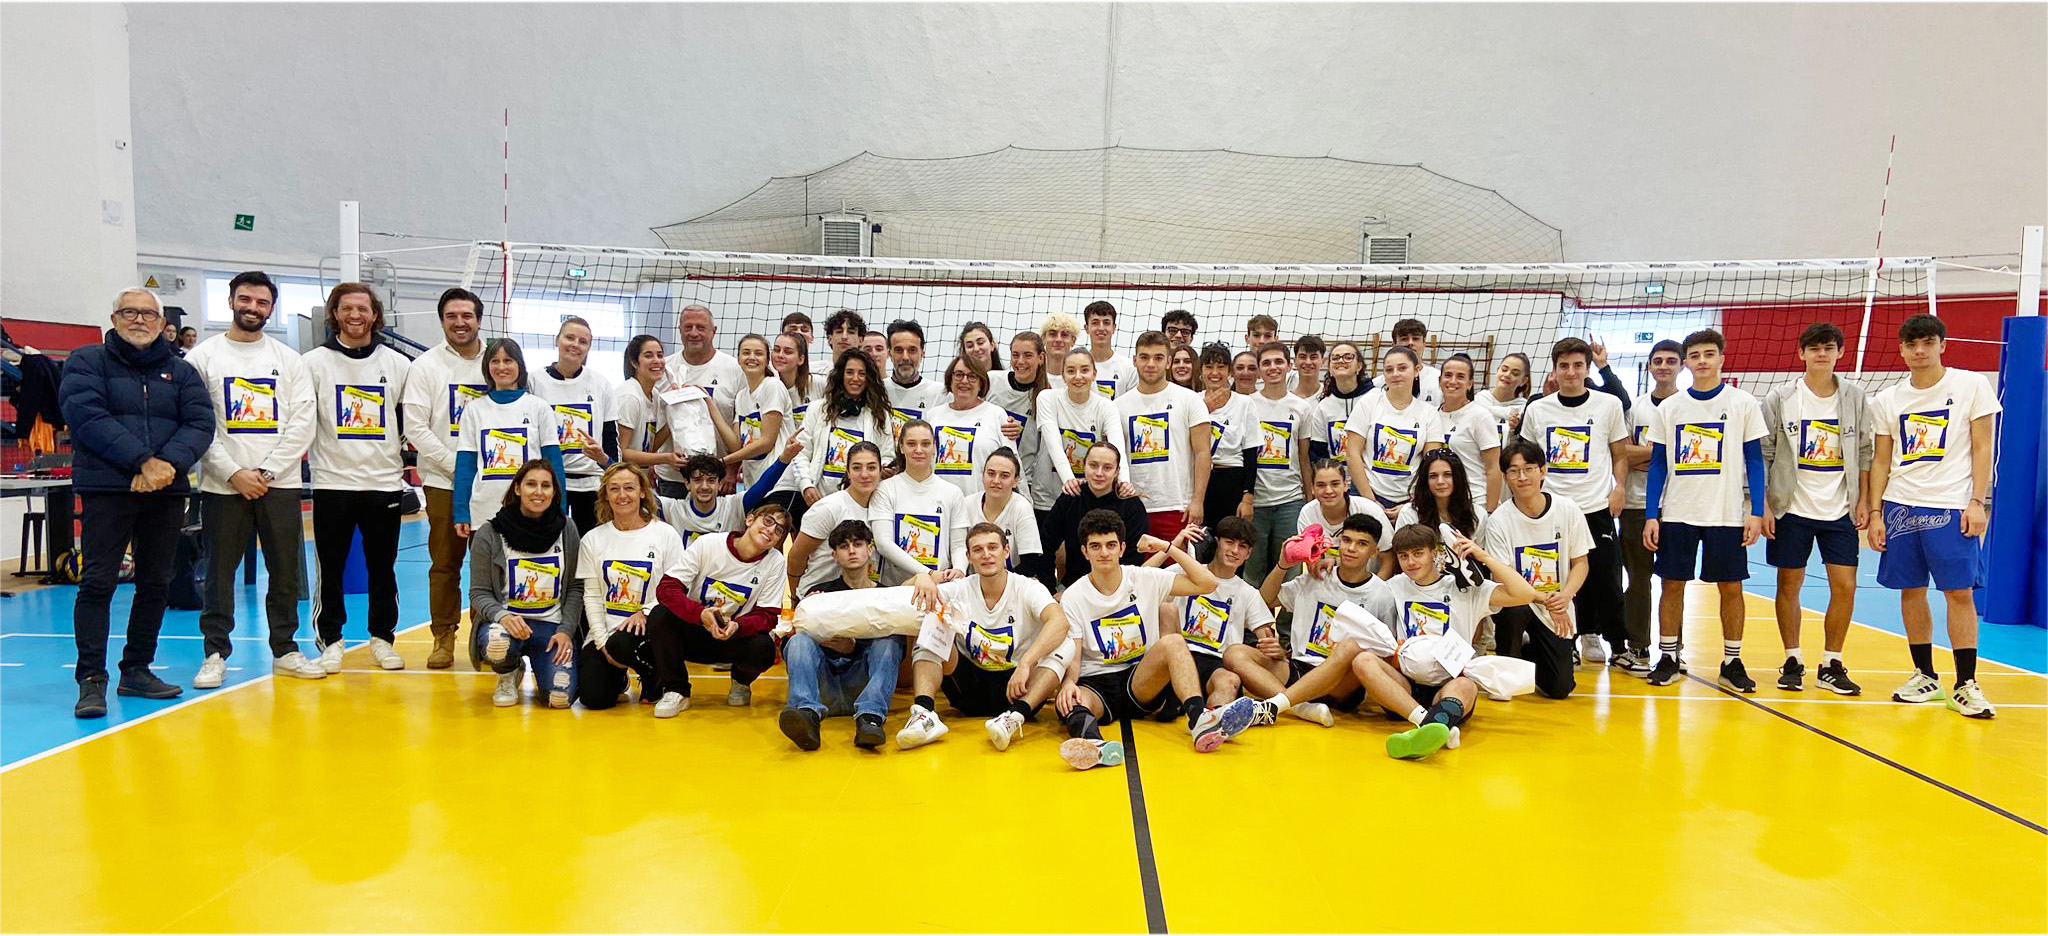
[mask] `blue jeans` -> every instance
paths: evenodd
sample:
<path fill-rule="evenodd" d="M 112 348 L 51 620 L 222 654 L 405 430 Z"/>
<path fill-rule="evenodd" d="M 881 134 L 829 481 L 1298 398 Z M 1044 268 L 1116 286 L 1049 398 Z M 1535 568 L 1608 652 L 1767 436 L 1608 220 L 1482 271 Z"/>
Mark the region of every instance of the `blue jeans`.
<path fill-rule="evenodd" d="M 1253 521 L 1256 538 L 1247 562 L 1240 573 L 1255 589 L 1263 582 L 1267 574 L 1280 562 L 1282 549 L 1286 540 L 1296 535 L 1299 516 L 1303 503 L 1299 498 L 1270 507 L 1255 507 Z"/>
<path fill-rule="evenodd" d="M 530 664 L 543 697 L 557 691 L 564 693 L 566 698 L 574 699 L 576 690 L 576 666 L 573 657 L 570 663 L 557 665 L 546 646 L 559 629 L 559 623 L 533 620 L 526 620 L 531 634 L 525 638 L 516 638 L 506 633 L 509 646 L 503 661 L 493 661 L 488 658 L 486 646 L 492 625 L 473 628 L 477 657 L 484 665 L 500 675 L 519 672 L 522 656 Z"/>
<path fill-rule="evenodd" d="M 841 654 L 827 650 L 807 633 L 797 632 L 786 642 L 783 652 L 788 674 L 788 708 L 813 710 L 823 717 L 864 714 L 886 717 L 895 688 L 903 651 L 903 639 L 897 636 L 857 640 L 851 654 Z"/>

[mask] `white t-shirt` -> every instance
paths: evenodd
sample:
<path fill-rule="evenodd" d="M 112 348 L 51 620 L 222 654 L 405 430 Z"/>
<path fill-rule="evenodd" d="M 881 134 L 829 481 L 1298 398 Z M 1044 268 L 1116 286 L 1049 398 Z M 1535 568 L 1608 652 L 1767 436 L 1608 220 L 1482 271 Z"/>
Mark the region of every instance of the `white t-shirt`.
<path fill-rule="evenodd" d="M 1638 398 L 1638 403 L 1630 408 L 1628 414 L 1631 434 L 1630 443 L 1641 446 L 1650 444 L 1647 437 L 1648 428 L 1662 402 L 1653 395 L 1647 395 Z M 1647 493 L 1647 468 L 1630 468 L 1626 478 L 1625 509 L 1644 509 Z M 1509 497 L 1504 491 L 1503 498 Z"/>
<path fill-rule="evenodd" d="M 1391 599 L 1387 582 L 1368 572 L 1365 582 L 1354 585 L 1346 584 L 1334 567 L 1321 578 L 1305 574 L 1285 582 L 1280 588 L 1280 606 L 1294 612 L 1295 623 L 1290 632 L 1290 651 L 1293 658 L 1312 665 L 1321 663 L 1328 657 L 1335 643 L 1332 628 L 1336 608 L 1346 601 L 1354 602 L 1386 621 Z"/>
<path fill-rule="evenodd" d="M 1242 467 L 1241 454 L 1245 449 L 1256 447 L 1259 437 L 1251 411 L 1252 395 L 1231 392 L 1223 405 L 1209 412 L 1211 463 L 1225 467 Z M 1206 395 L 1197 395 L 1203 401 L 1206 408 Z"/>
<path fill-rule="evenodd" d="M 743 615 L 757 608 L 778 609 L 783 606 L 787 587 L 785 559 L 780 549 L 770 549 L 751 562 L 741 559 L 732 549 L 730 536 L 705 536 L 684 548 L 676 563 L 664 574 L 681 582 L 689 598 L 707 607 L 716 607 L 729 620 Z"/>
<path fill-rule="evenodd" d="M 564 380 L 553 376 L 551 366 L 532 375 L 534 393 L 554 408 L 567 485 L 570 490 L 596 492 L 603 469 L 586 454 L 586 450 L 602 451 L 602 428 L 604 423 L 615 420 L 611 399 L 612 382 L 597 374 L 587 365 L 576 377 Z"/>
<path fill-rule="evenodd" d="M 1358 399 L 1347 421 L 1347 431 L 1364 439 L 1372 494 L 1384 501 L 1401 502 L 1408 499 L 1412 491 L 1414 473 L 1426 448 L 1443 436 L 1442 415 L 1435 405 L 1426 399 L 1412 399 L 1406 408 L 1396 408 L 1381 389 L 1377 387 Z"/>
<path fill-rule="evenodd" d="M 1081 676 L 1124 671 L 1136 663 L 1159 634 L 1159 616 L 1163 602 L 1170 598 L 1179 570 L 1121 565 L 1122 579 L 1109 595 L 1101 592 L 1092 581 L 1092 575 L 1085 575 L 1067 587 L 1059 599 L 1069 619 L 1070 635 L 1081 643 Z"/>
<path fill-rule="evenodd" d="M 952 395 L 937 381 L 920 377 L 917 383 L 907 387 L 899 384 L 892 378 L 885 378 L 883 383 L 892 408 L 892 415 L 896 423 L 893 431 L 900 432 L 901 426 L 914 419 L 925 418 L 926 410 L 949 403 Z"/>
<path fill-rule="evenodd" d="M 1786 422 L 1795 445 L 1793 474 L 1796 484 L 1791 494 L 1788 512 L 1813 520 L 1832 521 L 1847 516 L 1853 497 L 1848 489 L 1845 456 L 1854 458 L 1853 452 L 1845 452 L 1841 429 L 1840 410 L 1842 395 L 1839 389 L 1827 398 L 1818 397 L 1801 378 L 1784 402 L 1781 415 Z"/>
<path fill-rule="evenodd" d="M 397 491 L 403 488 L 403 442 L 398 422 L 400 394 L 410 365 L 405 357 L 388 346 L 379 344 L 365 358 L 354 358 L 323 345 L 304 354 L 303 361 L 313 389 L 318 426 L 311 443 L 312 483 L 317 490 Z"/>
<path fill-rule="evenodd" d="M 1009 414 L 1000 406 L 985 401 L 966 411 L 957 410 L 948 402 L 928 408 L 923 416 L 933 427 L 936 446 L 934 472 L 964 495 L 980 492 L 983 487 L 982 472 L 990 454 L 1002 447 L 1015 448 L 1015 444 L 1003 434 L 1003 428 L 1010 420 Z"/>
<path fill-rule="evenodd" d="M 1306 427 L 1311 400 L 1288 393 L 1276 401 L 1259 392 L 1247 398 L 1258 449 L 1254 496 L 1254 507 L 1275 507 L 1302 500 L 1304 496 L 1302 483 L 1303 467 L 1299 442 Z"/>
<path fill-rule="evenodd" d="M 499 403 L 487 395 L 471 402 L 464 408 L 458 438 L 458 452 L 475 453 L 476 472 L 469 497 L 469 523 L 479 524 L 496 514 L 519 468 L 528 461 L 543 458 L 543 447 L 557 444 L 558 434 L 552 406 L 529 391 L 508 403 Z"/>
<path fill-rule="evenodd" d="M 505 607 L 512 613 L 531 620 L 558 623 L 561 619 L 564 554 L 562 539 L 559 535 L 550 548 L 540 552 L 523 552 L 504 543 L 506 586 Z"/>
<path fill-rule="evenodd" d="M 739 530 L 745 524 L 745 510 L 742 494 L 721 495 L 708 513 L 699 513 L 690 497 L 675 498 L 658 496 L 663 521 L 675 528 L 684 546 L 688 546 L 706 535 L 720 535 Z"/>
<path fill-rule="evenodd" d="M 1417 585 L 1404 573 L 1397 573 L 1387 581 L 1393 616 L 1382 618 L 1395 628 L 1397 638 L 1402 640 L 1425 633 L 1437 635 L 1454 632 L 1470 643 L 1480 621 L 1492 614 L 1491 597 L 1498 584 L 1491 581 L 1482 581 L 1470 588 L 1459 589 L 1454 578 L 1447 574 L 1440 575 L 1436 582 L 1426 587 Z"/>
<path fill-rule="evenodd" d="M 1488 530 L 1489 515 L 1482 504 L 1474 504 L 1475 528 L 1468 537 L 1483 544 Z M 1391 529 L 1397 531 L 1403 527 L 1420 522 L 1419 513 L 1412 501 L 1400 507 Z M 1439 544 L 1439 554 L 1445 563 L 1454 562 L 1455 556 L 1447 544 Z M 1392 545 L 1390 534 L 1388 544 Z"/>
<path fill-rule="evenodd" d="M 404 437 L 420 453 L 416 464 L 423 486 L 452 491 L 452 474 L 461 413 L 468 402 L 484 395 L 488 388 L 482 381 L 481 361 L 482 347 L 480 342 L 476 357 L 464 358 L 443 342 L 413 359 L 400 394 Z"/>
<path fill-rule="evenodd" d="M 947 538 L 952 552 L 952 567 L 965 570 L 973 576 L 968 560 L 967 533 L 975 525 L 985 521 L 992 522 L 1003 528 L 1010 546 L 1009 567 L 1014 568 L 1020 557 L 1046 552 L 1040 538 L 1035 515 L 1029 502 L 1020 493 L 1014 492 L 997 518 L 990 520 L 985 515 L 985 492 L 979 491 L 962 496 L 949 518 L 950 530 Z"/>
<path fill-rule="evenodd" d="M 1347 518 L 1353 514 L 1369 514 L 1379 523 L 1380 533 L 1377 539 L 1377 546 L 1382 552 L 1390 548 L 1395 527 L 1384 512 L 1372 498 L 1361 495 L 1347 495 Z M 1341 533 L 1342 520 L 1332 523 L 1325 519 L 1320 501 L 1310 500 L 1304 504 L 1297 518 L 1297 532 L 1304 532 L 1312 525 L 1322 525 L 1333 542 Z"/>
<path fill-rule="evenodd" d="M 1703 527 L 1741 527 L 1751 508 L 1746 498 L 1744 443 L 1762 439 L 1767 430 L 1756 398 L 1735 386 L 1722 385 L 1706 400 L 1697 399 L 1688 388 L 1662 402 L 1647 435 L 1652 442 L 1665 445 L 1668 467 L 1659 519 Z"/>
<path fill-rule="evenodd" d="M 1912 387 L 1910 380 L 1877 393 L 1869 408 L 1875 434 L 1893 437 L 1892 467 L 1882 501 L 1914 506 L 1959 510 L 1967 508 L 1972 495 L 1972 451 L 1971 424 L 1974 419 L 2003 411 L 1987 378 L 1977 373 L 1949 367 L 1936 385 L 1923 390 Z"/>
<path fill-rule="evenodd" d="M 1589 510 L 1606 510 L 1615 483 L 1611 444 L 1629 437 L 1628 421 L 1617 397 L 1588 386 L 1585 400 L 1575 406 L 1567 405 L 1554 393 L 1531 402 L 1523 415 L 1520 436 L 1544 448 L 1547 462 L 1545 491 L 1566 497 Z M 1739 445 L 1734 455 L 1740 461 Z"/>
<path fill-rule="evenodd" d="M 300 483 L 300 461 L 309 449 L 318 428 L 314 389 L 300 354 L 266 334 L 253 342 L 237 342 L 221 334 L 200 343 L 187 353 L 186 361 L 197 370 L 207 389 L 214 411 L 215 427 L 213 440 L 201 457 L 201 492 L 217 494 L 236 493 L 229 480 L 240 469 L 268 470 L 276 483 L 296 490 Z"/>
<path fill-rule="evenodd" d="M 585 618 L 588 631 L 586 643 L 601 644 L 617 625 L 633 614 L 649 609 L 655 604 L 655 587 L 661 574 L 679 561 L 685 548 L 674 528 L 658 520 L 632 531 L 621 530 L 611 523 L 602 524 L 583 534 L 579 542 L 579 577 L 585 581 Z"/>
<path fill-rule="evenodd" d="M 1040 456 L 1050 467 L 1059 484 L 1084 476 L 1085 453 L 1096 441 L 1107 441 L 1119 451 L 1119 479 L 1129 479 L 1128 441 L 1119 429 L 1122 423 L 1115 401 L 1091 392 L 1084 404 L 1074 404 L 1065 389 L 1041 392 L 1038 400 L 1037 429 L 1041 437 Z M 1055 500 L 1060 492 L 1056 488 L 1052 491 Z M 1045 493 L 1034 489 L 1034 495 Z"/>
<path fill-rule="evenodd" d="M 1583 513 L 1575 503 L 1556 495 L 1547 495 L 1544 512 L 1533 518 L 1524 515 L 1511 498 L 1490 516 L 1486 535 L 1480 541 L 1487 552 L 1513 567 L 1543 596 L 1562 590 L 1568 577 L 1572 560 L 1589 554 L 1592 547 L 1590 532 Z M 1538 602 L 1529 606 L 1546 625 L 1551 623 L 1549 611 Z M 1575 622 L 1575 608 L 1568 614 Z"/>
<path fill-rule="evenodd" d="M 1441 395 L 1440 370 L 1433 365 L 1423 364 L 1417 373 L 1416 386 L 1413 392 L 1414 397 L 1436 406 L 1441 405 Z M 1383 392 L 1386 381 L 1384 377 L 1374 377 L 1374 390 Z"/>
<path fill-rule="evenodd" d="M 1487 465 L 1499 463 L 1488 458 L 1485 453 L 1491 449 L 1495 460 L 1498 456 L 1497 425 L 1492 411 L 1470 402 L 1455 412 L 1443 414 L 1443 444 L 1457 456 L 1465 471 L 1471 496 L 1476 506 L 1483 510 L 1487 504 Z"/>
<path fill-rule="evenodd" d="M 799 490 L 814 485 L 823 493 L 833 493 L 844 485 L 848 455 L 853 447 L 864 440 L 878 446 L 881 463 L 886 467 L 895 457 L 894 433 L 877 428 L 875 416 L 863 410 L 848 418 L 828 413 L 829 402 L 821 398 L 816 403 L 817 410 L 805 425 L 805 446 L 798 459 L 786 472 L 800 472 Z M 894 426 L 888 416 L 883 416 L 883 427 Z"/>
<path fill-rule="evenodd" d="M 1139 491 L 1147 512 L 1155 513 L 1186 510 L 1193 496 L 1192 465 L 1196 454 L 1190 450 L 1190 431 L 1193 426 L 1209 424 L 1210 416 L 1202 398 L 1191 390 L 1166 382 L 1158 392 L 1147 393 L 1134 386 L 1115 399 L 1130 459 L 1129 480 Z"/>
<path fill-rule="evenodd" d="M 1326 393 L 1315 398 L 1308 419 L 1312 440 L 1324 443 L 1329 449 L 1329 457 L 1341 465 L 1346 461 L 1345 440 L 1350 412 L 1358 397 L 1344 397 Z"/>
<path fill-rule="evenodd" d="M 965 635 L 955 642 L 960 660 L 985 671 L 1009 671 L 1015 668 L 1017 660 L 1036 638 L 1042 623 L 1041 615 L 1054 600 L 1049 591 L 1039 582 L 1028 577 L 1004 572 L 1005 588 L 992 607 L 983 598 L 980 576 L 975 574 L 939 586 L 939 593 L 947 608 L 949 618 L 965 625 Z"/>
<path fill-rule="evenodd" d="M 1219 657 L 1229 645 L 1245 643 L 1245 633 L 1275 623 L 1273 613 L 1265 604 L 1258 590 L 1238 576 L 1220 577 L 1219 586 L 1209 593 L 1170 599 L 1170 606 L 1191 651 Z"/>
<path fill-rule="evenodd" d="M 840 490 L 821 498 L 804 512 L 800 532 L 819 540 L 818 544 L 811 554 L 799 580 L 799 593 L 807 595 L 811 589 L 842 575 L 833 557 L 829 543 L 831 532 L 844 521 L 851 520 L 868 523 L 870 510 L 854 500 L 851 490 Z M 873 570 L 877 555 L 871 550 L 870 557 L 871 578 L 880 578 Z"/>
<path fill-rule="evenodd" d="M 961 501 L 958 489 L 935 473 L 918 482 L 906 471 L 881 482 L 870 504 L 870 524 L 873 531 L 884 586 L 901 585 L 919 572 L 952 568 L 953 551 L 948 541 L 954 512 Z"/>
<path fill-rule="evenodd" d="M 672 381 L 678 385 L 698 387 L 711 395 L 723 416 L 730 422 L 735 416 L 735 394 L 745 382 L 744 373 L 733 355 L 723 351 L 715 351 L 704 364 L 691 365 L 681 352 L 668 358 L 666 370 Z"/>
<path fill-rule="evenodd" d="M 776 458 L 795 430 L 787 390 L 778 379 L 764 378 L 757 387 L 749 387 L 743 378 L 734 393 L 735 426 L 743 448 L 765 433 L 764 417 L 771 413 L 782 413 L 781 424 L 775 439 L 767 451 L 747 459 L 742 464 L 742 477 L 746 486 L 751 488 Z M 779 484 L 778 489 L 791 489 Z"/>
<path fill-rule="evenodd" d="M 658 449 L 652 445 L 652 440 L 668 427 L 668 407 L 660 400 L 659 393 L 651 400 L 643 394 L 637 381 L 629 379 L 616 387 L 611 399 L 613 416 L 619 432 L 622 451 L 655 452 L 674 452 L 673 444 Z M 673 464 L 656 464 L 652 472 L 658 481 L 682 483 L 680 471 Z"/>
<path fill-rule="evenodd" d="M 1002 409 L 1008 418 L 1019 423 L 1021 430 L 1019 438 L 1013 442 L 1004 441 L 1014 448 L 1022 461 L 1022 475 L 1024 479 L 1019 492 L 1028 492 L 1032 506 L 1041 509 L 1049 509 L 1057 495 L 1059 481 L 1052 473 L 1052 465 L 1041 456 L 1043 440 L 1029 388 L 1019 389 L 1012 384 L 1010 370 L 997 370 L 989 373 L 990 389 L 986 398 L 988 402 Z M 1062 388 L 1054 387 L 1041 392 L 1041 396 L 1062 392 Z"/>
<path fill-rule="evenodd" d="M 1097 391 L 1106 398 L 1114 399 L 1136 388 L 1138 384 L 1138 376 L 1133 362 L 1128 356 L 1114 354 L 1095 363 Z"/>

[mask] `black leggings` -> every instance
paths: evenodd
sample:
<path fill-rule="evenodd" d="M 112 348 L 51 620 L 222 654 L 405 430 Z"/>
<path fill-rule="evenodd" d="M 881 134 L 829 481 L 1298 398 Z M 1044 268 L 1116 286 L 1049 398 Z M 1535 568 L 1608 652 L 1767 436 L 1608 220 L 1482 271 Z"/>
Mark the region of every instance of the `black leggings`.
<path fill-rule="evenodd" d="M 599 497 L 599 492 L 595 490 L 587 491 L 572 490 L 565 492 L 571 518 L 575 525 L 579 536 L 586 534 L 597 525 L 596 507 Z"/>
<path fill-rule="evenodd" d="M 679 692 L 687 698 L 692 692 L 686 663 L 732 663 L 732 681 L 741 685 L 749 685 L 775 663 L 775 649 L 772 637 L 765 632 L 745 637 L 737 636 L 721 641 L 697 622 L 686 622 L 664 606 L 657 606 L 648 612 L 646 640 L 649 644 L 659 692 Z"/>

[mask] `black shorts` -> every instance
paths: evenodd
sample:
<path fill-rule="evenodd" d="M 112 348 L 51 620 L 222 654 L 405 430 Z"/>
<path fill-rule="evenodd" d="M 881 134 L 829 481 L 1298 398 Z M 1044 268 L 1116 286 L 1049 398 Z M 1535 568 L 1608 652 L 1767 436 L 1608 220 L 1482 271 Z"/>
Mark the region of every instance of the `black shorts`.
<path fill-rule="evenodd" d="M 1193 659 L 1196 667 L 1200 691 L 1205 695 L 1209 690 L 1210 679 L 1216 673 L 1225 668 L 1222 657 L 1190 648 L 1190 655 Z"/>
<path fill-rule="evenodd" d="M 1011 707 L 1006 691 L 1012 670 L 995 671 L 985 670 L 963 659 L 957 663 L 953 672 L 945 675 L 941 684 L 941 689 L 949 704 L 967 716 L 988 718 L 1007 710 Z"/>
<path fill-rule="evenodd" d="M 1664 521 L 1660 524 L 1655 566 L 1657 576 L 1667 581 L 1691 581 L 1698 568 L 1697 580 L 1713 583 L 1745 581 L 1748 576 L 1747 552 L 1742 545 L 1743 527 L 1700 526 L 1674 521 Z"/>
<path fill-rule="evenodd" d="M 1444 687 L 1426 685 L 1409 678 L 1410 695 L 1420 705 L 1426 709 L 1433 708 L 1437 694 Z M 1452 728 L 1460 726 L 1471 717 L 1472 709 L 1467 707 Z M 1393 713 L 1405 720 L 1406 713 Z"/>
<path fill-rule="evenodd" d="M 1342 696 L 1326 695 L 1318 699 L 1310 700 L 1289 700 L 1295 702 L 1314 701 L 1327 705 L 1334 709 L 1345 712 L 1354 712 L 1364 703 L 1366 696 L 1365 688 L 1360 687 Z M 1290 657 L 1288 661 L 1290 684 L 1297 682 L 1320 664 L 1312 664 Z"/>
<path fill-rule="evenodd" d="M 1079 684 L 1089 689 L 1102 699 L 1107 710 L 1107 717 L 1140 721 L 1157 713 L 1164 708 L 1170 688 L 1163 685 L 1155 697 L 1147 701 L 1139 701 L 1132 693 L 1131 684 L 1136 668 L 1134 664 L 1123 670 L 1080 677 Z"/>
<path fill-rule="evenodd" d="M 1814 549 L 1817 543 L 1824 565 L 1857 567 L 1859 556 L 1859 536 L 1852 519 L 1845 515 L 1833 521 L 1818 521 L 1788 513 L 1776 519 L 1776 537 L 1766 541 L 1766 559 L 1771 566 L 1781 569 L 1805 569 Z"/>

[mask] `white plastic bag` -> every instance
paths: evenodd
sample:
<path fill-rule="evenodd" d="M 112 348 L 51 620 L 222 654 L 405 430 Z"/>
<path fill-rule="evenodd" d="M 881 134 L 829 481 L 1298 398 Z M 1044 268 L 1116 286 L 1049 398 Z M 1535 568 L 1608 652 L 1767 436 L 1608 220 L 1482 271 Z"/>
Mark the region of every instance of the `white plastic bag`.
<path fill-rule="evenodd" d="M 1533 693 L 1535 689 L 1535 664 L 1522 658 L 1493 655 L 1480 657 L 1469 662 L 1464 668 L 1464 675 L 1474 680 L 1490 699 L 1497 701 L 1507 701 L 1515 696 Z"/>
<path fill-rule="evenodd" d="M 796 607 L 793 629 L 801 630 L 820 640 L 842 637 L 864 639 L 893 635 L 918 636 L 927 618 L 943 623 L 943 617 L 915 609 L 910 602 L 915 590 L 911 585 L 824 593 L 805 598 Z"/>
<path fill-rule="evenodd" d="M 1473 656 L 1472 648 L 1457 633 L 1441 634 L 1424 633 L 1409 638 L 1401 643 L 1398 653 L 1400 668 L 1412 681 L 1437 687 L 1462 674 Z"/>
<path fill-rule="evenodd" d="M 1347 640 L 1356 640 L 1362 651 L 1382 658 L 1396 655 L 1397 647 L 1391 629 L 1363 606 L 1351 601 L 1345 601 L 1339 605 L 1333 613 L 1331 636 L 1332 643 Z"/>
<path fill-rule="evenodd" d="M 665 390 L 660 397 L 666 407 L 673 451 L 686 454 L 706 453 L 715 455 L 720 451 L 716 426 L 705 402 L 709 397 L 701 388 L 686 385 Z"/>

